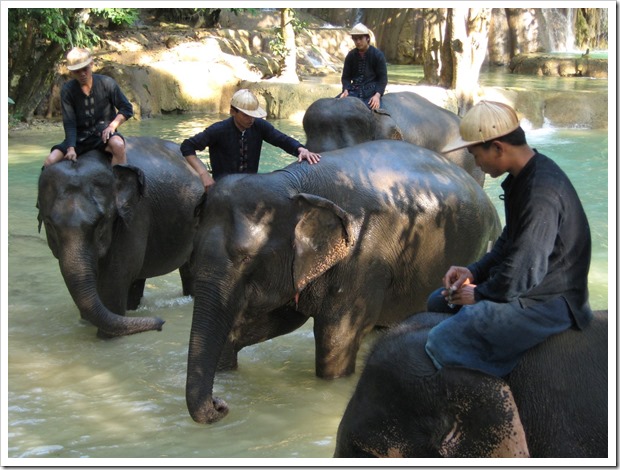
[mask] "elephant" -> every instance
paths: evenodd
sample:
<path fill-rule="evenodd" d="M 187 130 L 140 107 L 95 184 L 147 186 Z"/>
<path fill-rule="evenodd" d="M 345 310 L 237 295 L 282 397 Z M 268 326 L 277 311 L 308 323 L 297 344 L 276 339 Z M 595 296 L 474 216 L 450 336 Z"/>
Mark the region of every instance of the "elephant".
<path fill-rule="evenodd" d="M 242 348 L 291 332 L 313 317 L 316 349 L 315 366 L 318 377 L 335 378 L 352 374 L 361 340 L 374 326 L 390 326 L 404 319 L 411 311 L 423 311 L 427 297 L 451 262 L 468 263 L 481 256 L 500 233 L 499 216 L 485 192 L 466 172 L 433 151 L 401 141 L 383 140 L 323 153 L 319 164 L 295 163 L 273 173 L 225 176 L 216 183 L 204 204 L 195 241 L 192 267 L 195 277 L 195 296 L 188 355 L 186 401 L 191 418 L 200 423 L 213 423 L 228 414 L 228 404 L 212 395 L 215 372 L 238 368 L 237 354 Z"/>
<path fill-rule="evenodd" d="M 608 456 L 608 316 L 607 311 L 595 311 L 592 323 L 584 330 L 571 329 L 551 337 L 525 353 L 514 370 L 504 378 L 461 367 L 445 367 L 437 371 L 424 349 L 429 330 L 450 314 L 420 313 L 413 315 L 378 339 L 369 353 L 363 371 L 338 427 L 334 457 L 390 457 L 419 458 L 437 457 L 456 458 L 513 457 L 595 458 Z"/>
<path fill-rule="evenodd" d="M 75 162 L 64 160 L 43 169 L 39 177 L 37 202 L 39 226 L 44 225 L 48 246 L 59 263 L 61 273 L 81 316 L 98 328 L 98 336 L 105 338 L 161 329 L 164 321 L 155 317 L 125 317 L 126 310 L 136 310 L 143 294 L 146 278 L 163 275 L 180 268 L 184 295 L 192 294 L 193 281 L 188 262 L 193 248 L 193 237 L 197 226 L 200 203 L 204 197 L 204 188 L 198 176 L 183 159 L 177 144 L 152 137 L 127 137 L 126 142 L 127 164 L 112 166 L 108 155 L 100 151 L 90 151 L 80 156 Z"/>
<path fill-rule="evenodd" d="M 321 98 L 311 104 L 305 112 L 302 122 L 307 140 L 306 147 L 318 153 L 346 147 L 371 140 L 389 139 L 406 141 L 440 153 L 444 147 L 459 136 L 460 118 L 455 114 L 435 104 L 414 92 L 400 92 L 386 93 L 381 100 L 381 108 L 373 112 L 360 99 L 352 97 L 338 98 Z M 443 154 L 449 160 L 465 169 L 481 186 L 484 182 L 485 174 L 475 164 L 473 156 L 465 149 Z"/>

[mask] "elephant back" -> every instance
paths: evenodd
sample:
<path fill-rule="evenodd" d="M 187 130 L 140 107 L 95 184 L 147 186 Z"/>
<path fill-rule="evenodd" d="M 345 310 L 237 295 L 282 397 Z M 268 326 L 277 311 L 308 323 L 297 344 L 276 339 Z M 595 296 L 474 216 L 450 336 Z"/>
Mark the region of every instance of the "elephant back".
<path fill-rule="evenodd" d="M 307 138 L 306 147 L 315 152 L 324 152 L 352 146 L 366 140 L 372 139 L 372 134 L 368 134 L 374 125 L 372 113 L 360 99 L 351 97 L 343 98 L 322 98 L 312 103 L 305 112 L 302 123 Z"/>
<path fill-rule="evenodd" d="M 144 174 L 145 190 L 145 195 L 162 208 L 171 204 L 176 204 L 178 200 L 170 191 L 179 191 L 183 192 L 181 200 L 191 200 L 198 204 L 204 193 L 204 188 L 198 176 L 187 163 L 181 153 L 179 145 L 174 142 L 154 137 L 127 137 L 126 144 L 127 164 L 137 168 Z"/>

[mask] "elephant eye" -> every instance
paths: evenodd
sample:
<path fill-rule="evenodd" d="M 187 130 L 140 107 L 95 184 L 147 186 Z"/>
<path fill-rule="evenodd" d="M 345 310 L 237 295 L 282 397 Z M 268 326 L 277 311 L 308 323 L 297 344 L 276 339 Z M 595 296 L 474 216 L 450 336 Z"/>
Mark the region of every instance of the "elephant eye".
<path fill-rule="evenodd" d="M 250 262 L 252 258 L 250 257 L 252 256 L 246 255 L 242 257 L 241 261 L 242 263 L 246 263 Z"/>

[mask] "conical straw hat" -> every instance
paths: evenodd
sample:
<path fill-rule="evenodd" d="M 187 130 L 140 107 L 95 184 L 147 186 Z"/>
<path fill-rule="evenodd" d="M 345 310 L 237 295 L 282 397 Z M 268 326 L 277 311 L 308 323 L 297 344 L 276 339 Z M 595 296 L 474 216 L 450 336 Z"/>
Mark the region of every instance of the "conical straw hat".
<path fill-rule="evenodd" d="M 520 124 L 516 113 L 513 108 L 503 103 L 491 101 L 481 101 L 468 111 L 461 121 L 460 128 L 460 137 L 455 140 L 442 149 L 443 154 L 449 152 L 473 145 L 486 142 L 508 134 L 518 128 Z"/>
<path fill-rule="evenodd" d="M 255 95 L 249 89 L 241 89 L 234 94 L 231 100 L 231 106 L 248 115 L 257 118 L 264 118 L 267 114 L 265 110 L 259 106 L 259 102 Z"/>

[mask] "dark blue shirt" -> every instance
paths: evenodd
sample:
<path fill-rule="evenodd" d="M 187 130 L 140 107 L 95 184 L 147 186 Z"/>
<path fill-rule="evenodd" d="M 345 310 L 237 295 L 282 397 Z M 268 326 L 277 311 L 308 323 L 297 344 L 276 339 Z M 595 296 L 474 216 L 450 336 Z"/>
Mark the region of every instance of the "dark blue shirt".
<path fill-rule="evenodd" d="M 387 64 L 383 53 L 378 49 L 373 46 L 369 46 L 368 50 L 362 56 L 357 49 L 350 50 L 345 59 L 341 79 L 343 90 L 353 91 L 362 98 L 368 98 L 373 96 L 378 91 L 382 97 L 385 92 L 387 84 Z"/>
<path fill-rule="evenodd" d="M 580 200 L 572 184 L 567 176 L 554 161 L 536 151 L 534 155 L 516 177 L 509 175 L 503 182 L 506 226 L 492 250 L 478 261 L 468 266 L 474 277 L 476 300 L 489 300 L 497 302 L 507 302 L 517 300 L 525 307 L 559 297 L 564 297 L 569 305 L 578 327 L 583 328 L 589 323 L 592 313 L 589 305 L 588 278 L 591 256 L 591 235 L 588 221 Z"/>
<path fill-rule="evenodd" d="M 93 82 L 89 95 L 85 95 L 78 81 L 74 79 L 64 84 L 61 90 L 61 103 L 66 147 L 75 147 L 77 141 L 81 141 L 94 134 L 100 134 L 103 129 L 121 113 L 127 120 L 133 116 L 133 108 L 131 104 L 122 92 L 114 79 L 104 75 L 92 74 Z"/>
<path fill-rule="evenodd" d="M 297 157 L 299 153 L 298 149 L 304 145 L 276 129 L 272 124 L 263 119 L 255 119 L 253 125 L 245 131 L 244 137 L 245 169 L 239 170 L 242 162 L 242 146 L 241 139 L 242 133 L 235 124 L 232 116 L 225 120 L 213 124 L 194 136 L 183 141 L 181 145 L 181 152 L 184 157 L 195 154 L 209 147 L 209 157 L 214 180 L 226 174 L 241 173 L 257 173 L 263 141 L 280 148 L 288 153 Z"/>

